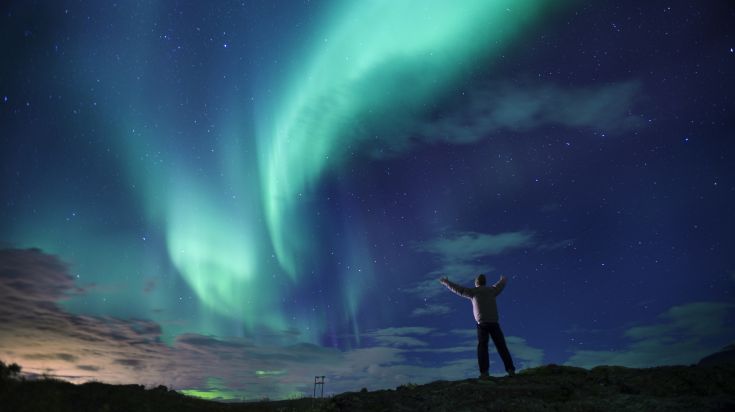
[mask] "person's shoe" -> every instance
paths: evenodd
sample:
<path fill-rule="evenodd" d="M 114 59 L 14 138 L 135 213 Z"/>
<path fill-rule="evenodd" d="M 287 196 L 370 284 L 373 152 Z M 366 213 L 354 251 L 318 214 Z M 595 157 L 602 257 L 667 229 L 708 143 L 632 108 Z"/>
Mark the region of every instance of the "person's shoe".
<path fill-rule="evenodd" d="M 490 380 L 490 377 L 488 373 L 481 373 L 478 379 L 483 380 Z"/>
<path fill-rule="evenodd" d="M 508 371 L 508 377 L 515 377 L 516 375 L 515 370 L 512 370 Z"/>

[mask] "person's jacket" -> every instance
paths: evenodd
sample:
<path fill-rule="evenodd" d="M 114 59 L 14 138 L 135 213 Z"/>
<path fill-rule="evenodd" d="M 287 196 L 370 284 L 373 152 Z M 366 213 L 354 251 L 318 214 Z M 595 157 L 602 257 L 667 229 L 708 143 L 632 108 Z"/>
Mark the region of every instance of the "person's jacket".
<path fill-rule="evenodd" d="M 498 282 L 494 285 L 490 286 L 480 286 L 472 288 L 467 288 L 447 280 L 445 284 L 449 289 L 455 293 L 472 301 L 474 318 L 478 324 L 484 322 L 498 322 L 499 319 L 496 301 L 496 297 L 501 293 L 505 286 L 505 282 Z"/>

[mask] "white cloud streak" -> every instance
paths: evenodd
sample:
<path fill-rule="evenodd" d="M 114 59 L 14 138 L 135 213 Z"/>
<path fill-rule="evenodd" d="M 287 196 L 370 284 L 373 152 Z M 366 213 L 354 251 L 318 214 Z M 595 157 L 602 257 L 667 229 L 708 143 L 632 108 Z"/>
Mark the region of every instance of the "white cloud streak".
<path fill-rule="evenodd" d="M 500 233 L 495 235 L 475 232 L 455 232 L 443 237 L 425 242 L 417 246 L 418 250 L 435 254 L 441 256 L 442 260 L 450 263 L 471 261 L 480 258 L 504 253 L 511 250 L 531 246 L 533 242 L 533 234 L 525 231 Z"/>
<path fill-rule="evenodd" d="M 447 314 L 453 311 L 449 306 L 444 305 L 432 304 L 421 307 L 415 308 L 410 315 L 416 317 L 421 316 L 435 316 Z"/>

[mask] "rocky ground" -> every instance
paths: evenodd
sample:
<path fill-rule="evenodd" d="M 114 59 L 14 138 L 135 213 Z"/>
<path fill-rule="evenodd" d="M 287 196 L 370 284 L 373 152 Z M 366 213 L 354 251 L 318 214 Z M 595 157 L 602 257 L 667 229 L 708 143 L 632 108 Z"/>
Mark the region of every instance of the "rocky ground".
<path fill-rule="evenodd" d="M 226 411 L 512 411 L 735 411 L 735 365 L 697 366 L 676 366 L 642 369 L 602 366 L 589 370 L 564 366 L 548 365 L 523 371 L 513 378 L 495 378 L 488 381 L 473 379 L 458 381 L 438 381 L 422 385 L 406 384 L 392 390 L 345 393 L 323 400 L 302 399 L 285 401 L 227 404 L 190 398 L 162 387 L 147 390 L 139 385 L 110 385 L 99 383 L 76 385 L 52 379 L 31 381 L 5 377 L 0 380 L 0 411 L 7 411 Z"/>
<path fill-rule="evenodd" d="M 336 396 L 322 406 L 322 410 L 349 411 L 513 411 L 735 411 L 735 366 L 697 367 L 678 366 L 642 369 L 602 366 L 591 370 L 561 366 L 549 365 L 527 370 L 512 378 L 499 378 L 489 381 L 469 380 L 448 382 L 440 381 L 422 385 L 406 385 L 393 390 L 364 393 L 347 393 Z"/>

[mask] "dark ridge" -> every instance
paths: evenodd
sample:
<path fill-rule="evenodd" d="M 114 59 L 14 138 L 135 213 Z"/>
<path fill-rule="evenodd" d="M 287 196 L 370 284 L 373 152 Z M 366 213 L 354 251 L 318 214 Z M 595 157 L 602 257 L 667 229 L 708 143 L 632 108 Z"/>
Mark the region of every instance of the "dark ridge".
<path fill-rule="evenodd" d="M 0 411 L 177 411 L 453 411 L 735 411 L 735 365 L 699 366 L 671 366 L 642 369 L 607 366 L 600 366 L 590 370 L 566 366 L 550 365 L 524 370 L 516 376 L 486 380 L 438 381 L 422 385 L 406 384 L 392 390 L 349 392 L 322 400 L 306 399 L 244 403 L 223 403 L 187 397 L 163 386 L 147 390 L 142 385 L 111 385 L 95 382 L 78 385 L 53 379 L 27 380 L 20 378 L 19 368 L 10 371 L 3 363 L 4 371 L 0 380 Z"/>
<path fill-rule="evenodd" d="M 730 365 L 735 365 L 735 344 L 732 344 L 725 347 L 718 352 L 712 354 L 703 358 L 699 361 L 699 365 L 703 366 Z"/>

